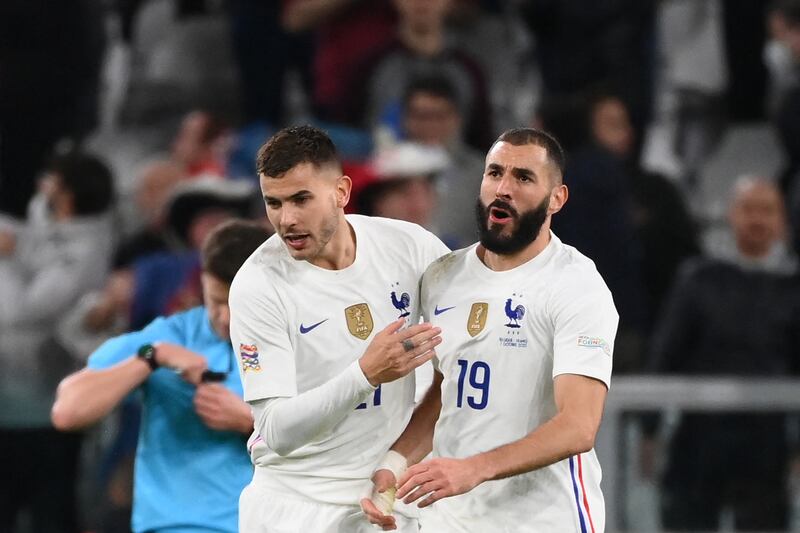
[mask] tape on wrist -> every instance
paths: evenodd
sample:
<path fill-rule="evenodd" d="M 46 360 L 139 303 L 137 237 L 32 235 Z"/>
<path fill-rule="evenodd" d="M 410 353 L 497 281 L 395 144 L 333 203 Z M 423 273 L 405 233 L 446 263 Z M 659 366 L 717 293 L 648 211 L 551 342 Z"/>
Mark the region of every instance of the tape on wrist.
<path fill-rule="evenodd" d="M 396 479 L 399 479 L 408 467 L 407 459 L 399 453 L 393 450 L 389 450 L 380 463 L 376 470 L 387 469 L 393 473 Z"/>

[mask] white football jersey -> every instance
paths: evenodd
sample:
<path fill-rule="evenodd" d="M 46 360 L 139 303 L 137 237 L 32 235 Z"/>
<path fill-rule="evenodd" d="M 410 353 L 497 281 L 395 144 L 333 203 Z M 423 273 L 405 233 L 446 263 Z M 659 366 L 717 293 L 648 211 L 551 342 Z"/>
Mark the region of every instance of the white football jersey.
<path fill-rule="evenodd" d="M 589 376 L 609 385 L 618 316 L 609 290 L 595 268 L 594 263 L 551 233 L 551 241 L 537 257 L 510 271 L 496 272 L 485 266 L 476 254 L 477 244 L 442 257 L 428 268 L 422 282 L 422 304 L 424 317 L 442 329 L 442 341 L 433 364 L 443 375 L 441 413 L 434 431 L 433 456 L 463 458 L 495 448 L 524 437 L 556 414 L 553 379 L 565 373 Z M 423 531 L 448 532 L 601 532 L 604 526 L 604 506 L 600 486 L 600 468 L 593 450 L 532 472 L 484 483 L 464 495 L 442 499 L 420 515 Z"/>
<path fill-rule="evenodd" d="M 239 358 L 245 401 L 280 397 L 291 397 L 323 384 L 340 373 L 363 354 L 375 334 L 400 317 L 406 317 L 408 324 L 418 323 L 420 314 L 419 287 L 422 272 L 434 260 L 449 251 L 436 236 L 416 225 L 389 219 L 349 215 L 347 219 L 356 234 L 357 248 L 354 263 L 343 270 L 328 270 L 292 258 L 281 239 L 274 235 L 255 251 L 236 275 L 231 288 L 231 341 Z M 324 503 L 355 505 L 371 488 L 370 478 L 376 465 L 407 424 L 414 405 L 414 374 L 378 387 L 372 395 L 332 430 L 284 457 L 278 455 L 255 433 L 247 443 L 256 469 L 266 469 L 257 479 L 267 479 L 273 489 Z"/>

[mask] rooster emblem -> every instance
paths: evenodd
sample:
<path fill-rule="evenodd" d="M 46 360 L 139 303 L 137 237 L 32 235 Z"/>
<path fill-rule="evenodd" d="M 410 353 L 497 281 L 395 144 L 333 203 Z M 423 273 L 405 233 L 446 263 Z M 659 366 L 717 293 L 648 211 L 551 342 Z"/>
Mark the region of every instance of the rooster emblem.
<path fill-rule="evenodd" d="M 520 328 L 519 321 L 525 316 L 525 307 L 522 305 L 517 305 L 516 308 L 512 308 L 512 298 L 507 298 L 505 305 L 505 313 L 509 319 L 509 323 L 505 324 L 505 326 L 513 328 Z"/>
<path fill-rule="evenodd" d="M 410 302 L 410 298 L 409 293 L 403 292 L 398 301 L 396 293 L 393 290 L 391 293 L 391 298 L 393 306 L 401 312 L 398 318 L 402 318 L 407 316 L 411 313 L 408 309 Z"/>

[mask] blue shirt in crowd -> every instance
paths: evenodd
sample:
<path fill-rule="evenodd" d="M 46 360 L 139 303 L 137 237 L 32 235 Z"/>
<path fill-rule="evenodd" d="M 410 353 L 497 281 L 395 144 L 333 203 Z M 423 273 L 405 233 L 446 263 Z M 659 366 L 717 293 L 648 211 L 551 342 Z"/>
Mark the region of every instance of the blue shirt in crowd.
<path fill-rule="evenodd" d="M 143 394 L 143 411 L 135 464 L 132 530 L 138 533 L 147 531 L 238 532 L 238 496 L 252 478 L 252 467 L 246 448 L 245 436 L 237 433 L 212 430 L 201 421 L 193 407 L 194 386 L 186 382 L 173 370 L 159 367 L 140 387 Z M 142 330 L 117 337 L 106 342 L 90 356 L 87 367 L 96 370 L 108 368 L 128 358 L 144 344 L 162 341 L 180 345 L 207 358 L 209 370 L 225 372 L 230 369 L 223 385 L 241 397 L 243 392 L 230 342 L 222 339 L 213 331 L 205 308 L 200 307 L 165 318 L 158 318 Z"/>

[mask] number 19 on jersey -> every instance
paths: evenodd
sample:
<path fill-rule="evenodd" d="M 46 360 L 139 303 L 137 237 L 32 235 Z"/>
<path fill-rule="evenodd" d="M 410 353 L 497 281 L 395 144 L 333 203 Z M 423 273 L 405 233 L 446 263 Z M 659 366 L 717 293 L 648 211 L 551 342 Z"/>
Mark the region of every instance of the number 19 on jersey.
<path fill-rule="evenodd" d="M 460 359 L 457 362 L 459 366 L 459 374 L 457 388 L 457 407 L 461 409 L 464 403 L 469 407 L 476 410 L 482 410 L 488 405 L 489 397 L 491 371 L 489 365 L 482 361 L 474 361 L 471 365 L 468 360 Z M 465 381 L 467 381 L 470 388 L 467 393 L 465 399 Z"/>

